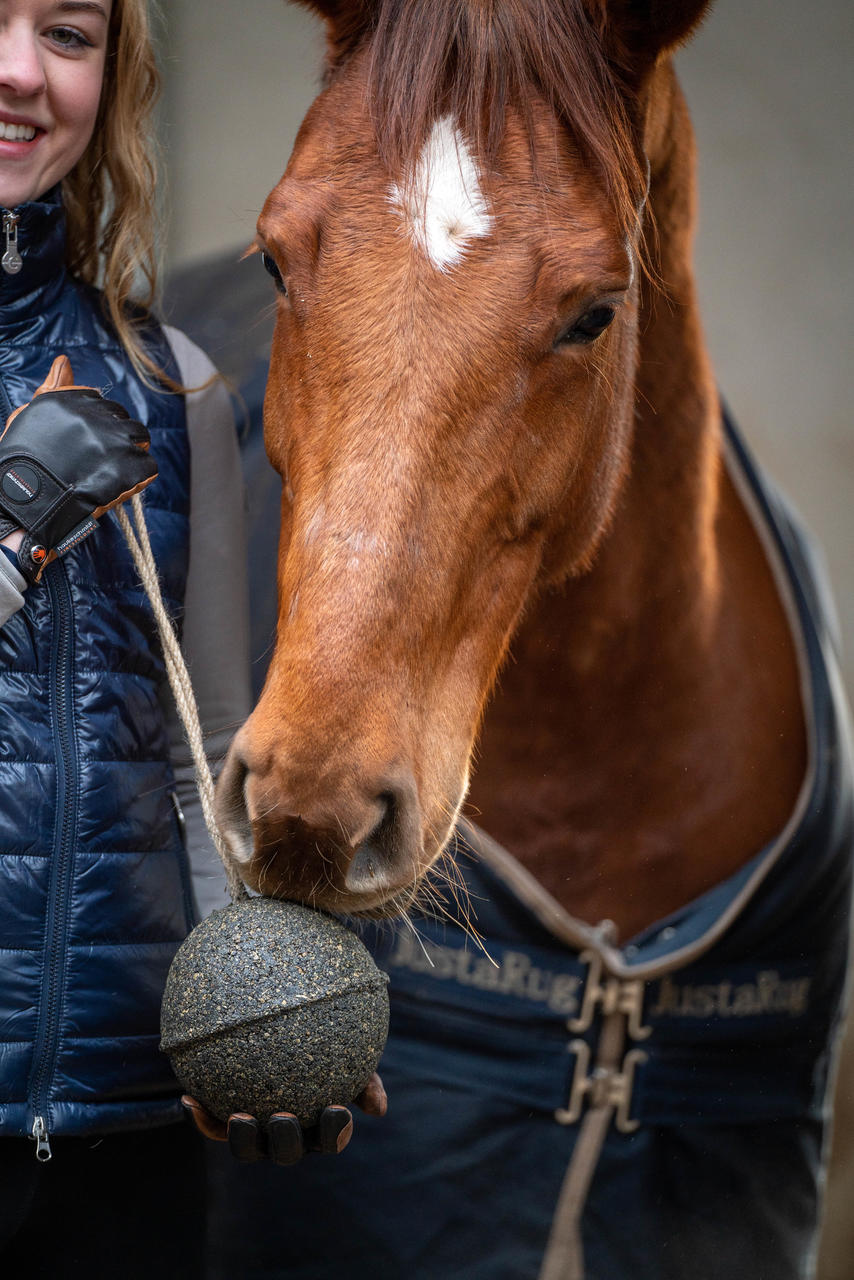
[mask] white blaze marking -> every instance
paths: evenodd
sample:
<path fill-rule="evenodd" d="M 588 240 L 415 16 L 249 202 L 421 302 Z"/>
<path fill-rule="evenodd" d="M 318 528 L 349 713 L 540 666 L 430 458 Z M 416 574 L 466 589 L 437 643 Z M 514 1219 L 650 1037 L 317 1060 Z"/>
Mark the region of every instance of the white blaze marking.
<path fill-rule="evenodd" d="M 415 171 L 403 186 L 394 185 L 391 190 L 392 203 L 405 216 L 413 239 L 438 269 L 444 270 L 460 261 L 470 240 L 489 235 L 492 221 L 480 185 L 477 165 L 466 141 L 448 115 L 435 123 L 418 160 Z"/>

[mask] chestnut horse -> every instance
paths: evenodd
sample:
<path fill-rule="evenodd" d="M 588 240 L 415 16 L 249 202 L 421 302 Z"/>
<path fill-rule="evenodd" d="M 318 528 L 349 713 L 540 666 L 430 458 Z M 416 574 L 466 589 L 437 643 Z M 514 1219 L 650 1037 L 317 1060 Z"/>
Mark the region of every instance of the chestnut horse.
<path fill-rule="evenodd" d="M 260 702 L 234 742 L 219 788 L 219 807 L 253 889 L 354 916 L 405 911 L 461 837 L 499 873 L 564 948 L 586 945 L 595 1015 L 641 1042 L 649 1030 L 630 978 L 627 944 L 739 876 L 803 818 L 816 769 L 799 622 L 738 464 L 727 463 L 720 405 L 700 326 L 691 259 L 695 208 L 693 132 L 669 55 L 701 19 L 707 0 L 317 0 L 328 29 L 327 83 L 305 118 L 286 172 L 262 209 L 257 243 L 279 295 L 265 412 L 266 449 L 283 482 L 276 647 Z M 582 1275 L 578 1214 L 592 1171 L 567 1174 L 543 1275 Z M 592 1118 L 618 1115 L 633 1132 L 614 1038 L 595 1082 L 575 1074 Z M 678 1248 L 591 1275 L 706 1276 L 700 1264 L 678 1271 Z M 527 1276 L 537 1247 L 517 1268 L 400 1264 L 400 1276 Z M 766 1275 L 798 1276 L 816 1214 L 812 1190 L 803 1228 Z M 760 1234 L 716 1274 L 759 1276 L 754 1256 L 777 1256 Z M 690 1021 L 688 995 L 672 983 L 652 998 L 655 1007 Z M 711 977 L 719 1017 L 731 1017 L 732 976 Z M 804 986 L 773 1006 L 797 1020 Z M 512 970 L 486 945 L 511 995 L 521 969 Z M 765 961 L 780 985 L 807 978 Z M 722 938 L 735 912 L 726 908 L 707 935 Z M 460 822 L 465 803 L 489 837 Z M 735 1195 L 723 1161 L 716 1190 Z M 443 942 L 423 950 L 435 972 Z M 488 988 L 458 966 L 459 983 Z M 574 1101 L 557 1119 L 576 1120 Z"/>

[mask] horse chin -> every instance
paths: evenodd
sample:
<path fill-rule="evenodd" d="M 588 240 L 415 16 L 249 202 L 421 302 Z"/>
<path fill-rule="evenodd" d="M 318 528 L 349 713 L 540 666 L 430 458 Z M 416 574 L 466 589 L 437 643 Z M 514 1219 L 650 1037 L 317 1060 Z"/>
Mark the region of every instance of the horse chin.
<path fill-rule="evenodd" d="M 428 862 L 423 869 L 415 871 L 405 885 L 387 886 L 373 890 L 350 890 L 342 883 L 336 884 L 334 875 L 325 875 L 323 884 L 314 883 L 310 885 L 300 877 L 295 878 L 292 867 L 286 854 L 281 854 L 281 860 L 267 856 L 259 866 L 255 858 L 245 867 L 243 873 L 245 882 L 250 889 L 267 897 L 298 902 L 309 907 L 336 915 L 375 920 L 401 917 L 409 911 L 418 897 L 420 888 L 435 858 Z"/>

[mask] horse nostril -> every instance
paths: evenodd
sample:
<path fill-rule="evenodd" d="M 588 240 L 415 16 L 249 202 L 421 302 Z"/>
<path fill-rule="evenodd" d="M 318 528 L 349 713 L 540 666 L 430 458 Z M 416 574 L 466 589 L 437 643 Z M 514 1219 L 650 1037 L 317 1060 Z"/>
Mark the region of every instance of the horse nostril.
<path fill-rule="evenodd" d="M 348 867 L 345 879 L 345 886 L 349 892 L 364 893 L 388 887 L 389 877 L 383 853 L 373 843 L 365 842 L 355 852 Z"/>
<path fill-rule="evenodd" d="M 232 747 L 221 773 L 216 787 L 215 806 L 217 820 L 237 858 L 241 861 L 248 862 L 252 856 L 254 840 L 246 799 L 246 784 L 249 774 L 248 766 L 237 750 Z"/>
<path fill-rule="evenodd" d="M 415 824 L 416 801 L 414 782 L 406 779 L 396 785 L 394 790 L 386 790 L 377 795 L 375 803 L 383 815 L 370 834 L 359 843 L 352 856 L 345 877 L 345 887 L 349 892 L 362 894 L 399 888 L 412 879 L 411 862 L 411 837 Z"/>

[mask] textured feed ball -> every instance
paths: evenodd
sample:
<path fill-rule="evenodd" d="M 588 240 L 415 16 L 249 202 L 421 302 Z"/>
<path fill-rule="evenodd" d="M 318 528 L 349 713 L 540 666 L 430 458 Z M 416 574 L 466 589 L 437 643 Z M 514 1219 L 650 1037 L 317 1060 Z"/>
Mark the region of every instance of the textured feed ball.
<path fill-rule="evenodd" d="M 217 911 L 195 928 L 178 950 L 168 975 L 161 1011 L 161 1043 L 183 1088 L 223 1121 L 235 1111 L 249 1112 L 264 1123 L 274 1111 L 293 1112 L 304 1126 L 314 1125 L 326 1105 L 351 1103 L 378 1066 L 388 1032 L 387 976 L 379 970 L 361 940 L 333 918 L 294 903 L 252 897 Z"/>

